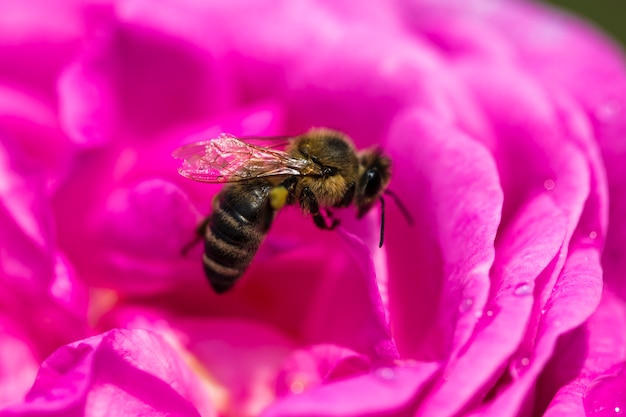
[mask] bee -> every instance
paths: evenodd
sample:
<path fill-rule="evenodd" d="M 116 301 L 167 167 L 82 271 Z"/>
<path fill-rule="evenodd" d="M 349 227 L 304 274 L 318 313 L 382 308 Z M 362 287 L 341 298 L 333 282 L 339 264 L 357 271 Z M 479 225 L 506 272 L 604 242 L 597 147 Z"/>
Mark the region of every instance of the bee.
<path fill-rule="evenodd" d="M 298 205 L 304 213 L 311 215 L 316 227 L 332 231 L 340 222 L 332 216 L 331 208 L 355 206 L 357 219 L 363 217 L 377 202 L 381 202 L 381 224 L 380 247 L 383 243 L 384 229 L 384 201 L 381 194 L 388 193 L 387 187 L 391 178 L 391 160 L 377 148 L 357 151 L 351 140 L 344 133 L 324 128 L 314 128 L 303 134 L 290 139 L 285 149 L 281 150 L 256 145 L 224 133 L 215 138 L 185 145 L 173 152 L 173 157 L 183 160 L 178 173 L 193 180 L 211 183 L 227 183 L 212 201 L 212 212 L 198 227 L 199 240 L 204 239 L 203 265 L 205 273 L 214 291 L 219 294 L 228 291 L 245 272 L 268 232 L 278 210 L 287 205 Z M 390 194 L 405 214 L 406 210 L 394 194 Z"/>

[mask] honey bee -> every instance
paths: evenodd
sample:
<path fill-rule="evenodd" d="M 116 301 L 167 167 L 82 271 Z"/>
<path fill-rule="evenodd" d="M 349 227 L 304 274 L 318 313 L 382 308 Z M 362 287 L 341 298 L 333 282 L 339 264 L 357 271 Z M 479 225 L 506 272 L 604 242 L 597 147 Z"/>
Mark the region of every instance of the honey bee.
<path fill-rule="evenodd" d="M 332 216 L 331 208 L 347 207 L 352 204 L 356 207 L 357 218 L 362 218 L 379 200 L 382 207 L 380 245 L 382 247 L 384 231 L 384 201 L 381 195 L 386 192 L 391 176 L 391 160 L 376 147 L 357 152 L 351 140 L 344 133 L 324 128 L 316 128 L 290 139 L 284 151 L 249 143 L 228 134 L 222 134 L 215 138 L 182 146 L 171 155 L 183 161 L 178 171 L 182 176 L 198 181 L 212 183 L 227 183 L 212 201 L 212 212 L 198 228 L 199 238 L 204 237 L 203 267 L 206 275 L 215 293 L 227 292 L 245 272 L 268 232 L 278 210 L 287 205 L 299 205 L 303 212 L 311 215 L 316 226 L 325 230 L 333 230 L 340 222 Z M 405 214 L 406 210 L 395 196 L 391 194 Z"/>

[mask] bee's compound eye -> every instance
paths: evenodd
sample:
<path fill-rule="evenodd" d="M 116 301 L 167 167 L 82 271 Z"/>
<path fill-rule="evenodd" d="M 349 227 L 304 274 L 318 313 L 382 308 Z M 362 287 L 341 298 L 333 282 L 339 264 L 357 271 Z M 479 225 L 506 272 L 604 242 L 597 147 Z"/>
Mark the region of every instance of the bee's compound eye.
<path fill-rule="evenodd" d="M 337 169 L 332 167 L 324 167 L 322 171 L 322 175 L 325 177 L 328 177 L 333 176 L 337 174 Z"/>
<path fill-rule="evenodd" d="M 365 187 L 364 188 L 364 196 L 368 198 L 374 197 L 375 195 L 379 193 L 382 185 L 382 180 L 378 170 L 374 169 L 369 169 L 364 176 Z"/>

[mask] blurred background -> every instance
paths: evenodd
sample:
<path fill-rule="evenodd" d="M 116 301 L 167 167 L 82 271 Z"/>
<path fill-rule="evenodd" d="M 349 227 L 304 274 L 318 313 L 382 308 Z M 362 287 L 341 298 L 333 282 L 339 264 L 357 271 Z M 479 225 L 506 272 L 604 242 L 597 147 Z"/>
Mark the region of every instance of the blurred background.
<path fill-rule="evenodd" d="M 626 0 L 548 0 L 547 3 L 551 3 L 585 16 L 589 19 L 593 21 L 606 32 L 607 32 L 620 41 L 622 45 L 626 45 Z"/>

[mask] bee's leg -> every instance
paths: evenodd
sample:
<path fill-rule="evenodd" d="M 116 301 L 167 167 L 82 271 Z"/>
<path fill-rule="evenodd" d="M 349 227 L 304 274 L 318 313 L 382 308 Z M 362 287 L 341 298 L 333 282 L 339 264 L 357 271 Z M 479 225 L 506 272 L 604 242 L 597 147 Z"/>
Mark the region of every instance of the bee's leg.
<path fill-rule="evenodd" d="M 337 205 L 339 207 L 346 207 L 350 205 L 353 201 L 356 190 L 356 186 L 355 182 L 351 182 L 348 186 L 348 188 L 342 199 Z"/>
<path fill-rule="evenodd" d="M 313 192 L 311 192 L 309 188 L 305 187 L 300 195 L 300 204 L 303 210 L 309 212 L 313 216 L 313 220 L 317 227 L 324 230 L 332 230 L 339 224 L 339 220 L 335 219 L 331 219 L 332 221 L 330 225 L 327 224 L 326 220 L 320 211 L 319 204 Z"/>
<path fill-rule="evenodd" d="M 279 187 L 284 187 L 287 191 L 287 196 L 285 204 L 289 205 L 294 203 L 295 195 L 295 187 L 297 183 L 297 179 L 295 176 L 291 176 L 286 179 L 281 183 L 280 182 Z"/>
<path fill-rule="evenodd" d="M 186 256 L 189 251 L 198 244 L 204 239 L 206 234 L 206 230 L 209 224 L 210 216 L 208 216 L 199 225 L 196 230 L 196 234 L 195 238 L 188 243 L 182 248 L 181 252 L 182 256 Z"/>

